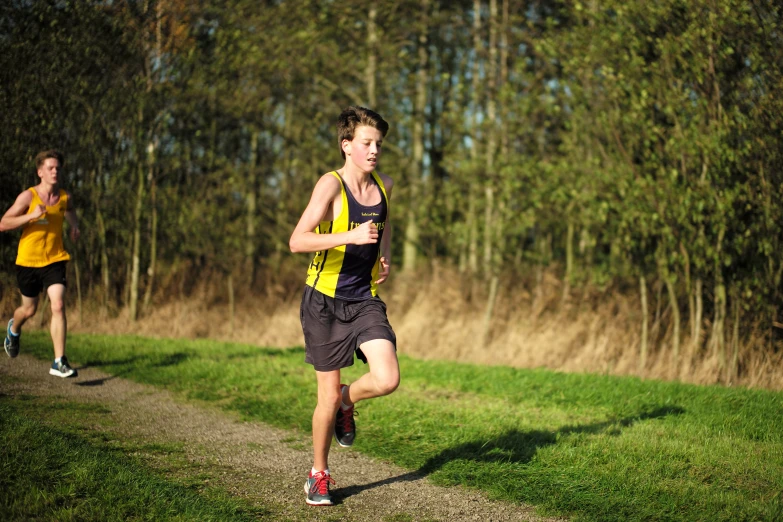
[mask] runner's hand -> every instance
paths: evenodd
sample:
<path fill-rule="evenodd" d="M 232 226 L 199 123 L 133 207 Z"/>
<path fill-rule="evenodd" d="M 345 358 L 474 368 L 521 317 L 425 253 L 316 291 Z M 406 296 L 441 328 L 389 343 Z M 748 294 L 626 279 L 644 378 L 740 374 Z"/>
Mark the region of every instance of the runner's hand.
<path fill-rule="evenodd" d="M 45 214 L 46 214 L 46 208 L 43 204 L 38 204 L 29 215 L 30 219 L 30 221 L 32 221 L 36 220 Z"/>
<path fill-rule="evenodd" d="M 379 272 L 378 274 L 379 278 L 374 282 L 377 284 L 383 284 L 387 279 L 390 273 L 390 264 L 385 257 L 381 257 L 379 261 Z"/>
<path fill-rule="evenodd" d="M 360 245 L 377 243 L 378 239 L 378 230 L 376 225 L 370 220 L 369 220 L 353 230 L 354 238 L 351 244 Z"/>

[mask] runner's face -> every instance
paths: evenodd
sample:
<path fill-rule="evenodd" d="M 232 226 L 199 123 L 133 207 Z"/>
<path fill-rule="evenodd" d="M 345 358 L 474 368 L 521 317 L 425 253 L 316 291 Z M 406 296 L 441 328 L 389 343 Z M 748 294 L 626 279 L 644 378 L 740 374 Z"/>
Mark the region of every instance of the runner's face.
<path fill-rule="evenodd" d="M 54 185 L 57 184 L 59 175 L 61 169 L 59 161 L 55 158 L 47 158 L 38 170 L 38 174 L 42 181 L 48 184 Z"/>
<path fill-rule="evenodd" d="M 351 162 L 363 172 L 371 172 L 375 170 L 380 157 L 383 138 L 381 131 L 372 127 L 366 126 L 361 126 L 356 129 L 353 141 L 343 140 L 343 148 L 349 161 Z"/>

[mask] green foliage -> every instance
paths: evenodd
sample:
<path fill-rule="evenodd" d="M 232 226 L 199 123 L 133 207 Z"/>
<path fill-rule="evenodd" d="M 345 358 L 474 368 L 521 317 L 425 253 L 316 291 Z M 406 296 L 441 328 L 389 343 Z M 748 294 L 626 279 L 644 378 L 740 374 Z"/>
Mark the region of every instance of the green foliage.
<path fill-rule="evenodd" d="M 566 266 L 568 230 L 579 242 L 570 283 L 607 287 L 638 279 L 675 281 L 678 307 L 697 297 L 705 299 L 703 317 L 688 309 L 691 322 L 713 317 L 713 287 L 727 284 L 747 315 L 766 323 L 780 302 L 783 199 L 781 171 L 781 8 L 766 1 L 562 2 L 499 2 L 497 14 L 483 1 L 476 13 L 472 2 L 374 1 L 375 22 L 370 23 L 370 5 L 356 1 L 216 2 L 60 2 L 37 0 L 4 2 L 0 10 L 0 125 L 0 174 L 4 188 L 0 202 L 7 209 L 17 192 L 36 182 L 30 160 L 39 149 L 56 145 L 67 153 L 69 180 L 84 224 L 81 243 L 68 247 L 79 255 L 83 284 L 102 288 L 116 307 L 125 306 L 130 284 L 154 288 L 153 254 L 159 265 L 253 275 L 252 267 L 278 259 L 319 175 L 342 164 L 335 143 L 334 120 L 343 106 L 370 102 L 392 123 L 381 168 L 397 180 L 393 204 L 396 230 L 404 231 L 407 219 L 419 220 L 419 252 L 456 264 L 480 251 L 491 257 L 484 270 L 505 270 L 511 279 L 540 265 Z M 17 234 L 0 235 L 0 270 L 11 273 Z M 424 115 L 415 111 L 420 49 L 427 54 Z M 414 127 L 423 120 L 423 164 L 413 167 Z M 134 230 L 139 233 L 139 282 L 129 278 Z M 394 236 L 394 252 L 400 252 L 404 234 Z M 695 280 L 702 282 L 703 294 L 694 296 Z"/>

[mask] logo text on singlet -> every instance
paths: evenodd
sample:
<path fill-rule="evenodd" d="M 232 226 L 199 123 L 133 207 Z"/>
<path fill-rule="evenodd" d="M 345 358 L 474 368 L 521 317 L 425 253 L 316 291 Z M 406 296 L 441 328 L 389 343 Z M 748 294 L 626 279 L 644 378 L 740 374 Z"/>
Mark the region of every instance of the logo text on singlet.
<path fill-rule="evenodd" d="M 351 230 L 357 228 L 363 224 L 363 223 L 358 222 L 350 221 L 348 226 L 348 230 Z M 379 223 L 374 223 L 376 226 L 378 231 L 380 231 L 384 230 L 385 226 L 385 222 L 377 222 Z"/>

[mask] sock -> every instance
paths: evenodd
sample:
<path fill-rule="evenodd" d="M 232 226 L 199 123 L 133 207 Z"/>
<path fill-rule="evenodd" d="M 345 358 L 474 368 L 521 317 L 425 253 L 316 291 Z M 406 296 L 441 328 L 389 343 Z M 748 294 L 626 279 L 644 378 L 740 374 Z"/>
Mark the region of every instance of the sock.
<path fill-rule="evenodd" d="M 8 332 L 9 332 L 11 336 L 18 337 L 19 335 L 19 334 L 14 332 L 13 329 L 13 325 L 12 325 L 8 328 Z"/>
<path fill-rule="evenodd" d="M 57 363 L 61 362 L 61 357 L 56 357 L 58 358 L 55 358 L 54 362 Z"/>
<path fill-rule="evenodd" d="M 343 386 L 341 389 L 341 408 L 344 412 L 345 411 L 349 410 L 352 406 L 349 406 L 345 404 L 342 400 L 342 390 L 346 388 L 348 388 L 348 386 Z"/>
<path fill-rule="evenodd" d="M 315 475 L 315 474 L 320 472 L 313 467 L 311 470 L 311 475 Z M 330 472 L 328 468 L 323 472 L 327 475 L 330 475 Z"/>

